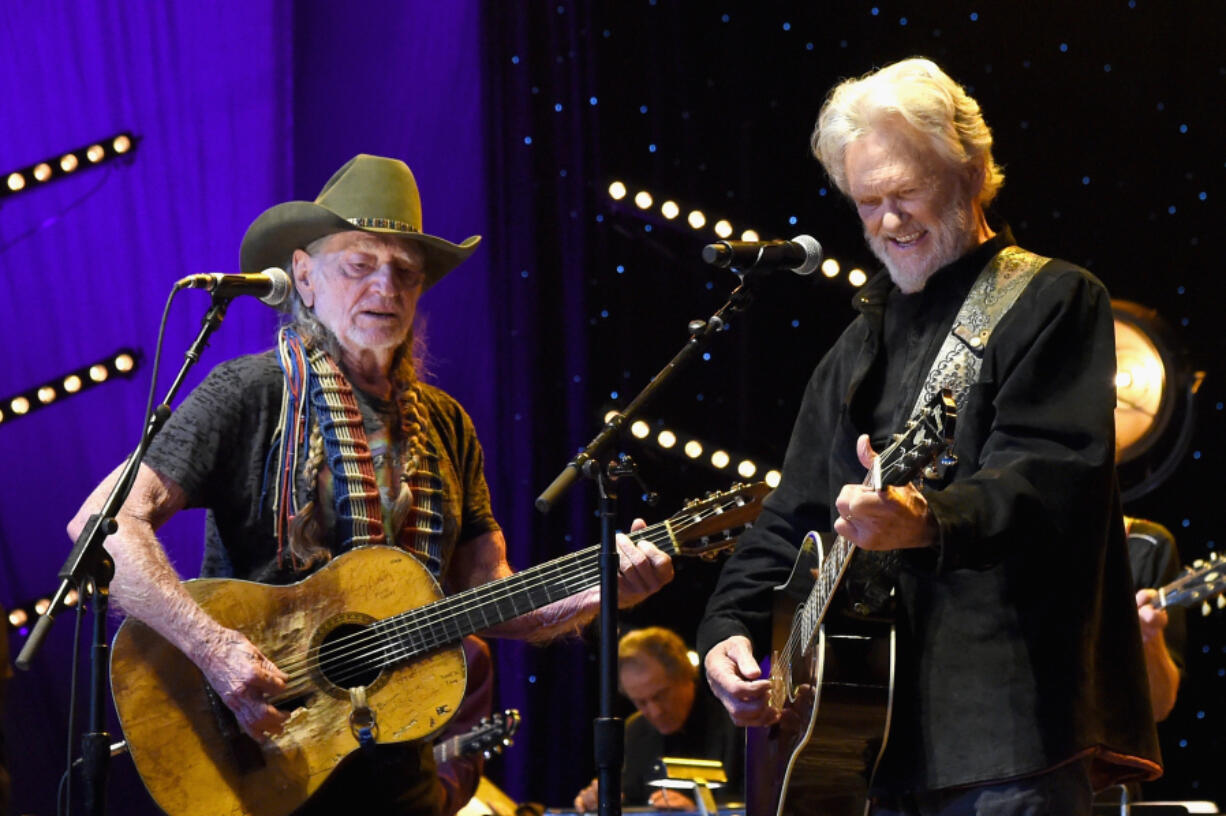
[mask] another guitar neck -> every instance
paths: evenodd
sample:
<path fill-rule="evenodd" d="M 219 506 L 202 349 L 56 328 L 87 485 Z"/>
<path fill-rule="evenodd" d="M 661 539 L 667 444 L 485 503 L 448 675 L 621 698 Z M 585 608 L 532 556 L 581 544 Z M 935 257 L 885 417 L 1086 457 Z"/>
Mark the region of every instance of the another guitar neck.
<path fill-rule="evenodd" d="M 593 587 L 599 583 L 599 546 L 592 546 L 378 622 L 372 626 L 386 638 L 386 663 L 413 658 L 459 642 L 463 637 L 497 625 Z M 659 522 L 633 534 L 633 541 L 647 540 L 669 555 L 677 553 L 667 522 Z"/>

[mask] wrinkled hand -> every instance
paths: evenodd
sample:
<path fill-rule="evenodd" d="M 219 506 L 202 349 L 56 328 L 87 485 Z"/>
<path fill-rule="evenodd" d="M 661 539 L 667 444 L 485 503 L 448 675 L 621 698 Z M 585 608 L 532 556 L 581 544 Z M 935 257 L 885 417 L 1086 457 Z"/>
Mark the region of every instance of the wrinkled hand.
<path fill-rule="evenodd" d="M 761 669 L 753 654 L 752 645 L 748 638 L 737 635 L 720 642 L 707 653 L 704 663 L 707 678 L 712 690 L 728 711 L 733 723 L 739 726 L 761 726 L 773 724 L 779 719 L 780 711 L 769 706 L 770 679 L 762 677 Z"/>
<path fill-rule="evenodd" d="M 645 539 L 641 539 L 636 543 L 623 533 L 616 536 L 619 558 L 618 607 L 625 608 L 636 605 L 672 580 L 674 573 L 671 557 Z M 632 533 L 645 529 L 647 525 L 642 519 L 635 519 L 631 527 Z"/>
<path fill-rule="evenodd" d="M 589 785 L 580 791 L 575 798 L 574 803 L 574 809 L 580 813 L 595 812 L 598 808 L 598 800 L 599 786 L 598 779 L 594 778 Z"/>
<path fill-rule="evenodd" d="M 1164 630 L 1168 623 L 1168 612 L 1164 609 L 1155 609 L 1152 605 L 1153 599 L 1157 597 L 1157 591 L 1153 589 L 1141 589 L 1136 592 L 1136 601 L 1141 632 L 1144 643 L 1158 639 L 1160 643 L 1164 638 Z"/>
<path fill-rule="evenodd" d="M 859 484 L 845 484 L 836 500 L 836 506 L 841 516 L 834 522 L 834 532 L 865 550 L 888 550 L 931 546 L 935 542 L 938 532 L 935 520 L 929 511 L 926 499 L 913 484 L 902 486 L 884 486 L 880 492 Z M 871 466 L 876 454 L 872 449 L 867 435 L 861 435 L 857 442 L 857 454 L 861 464 L 867 468 Z"/>
<path fill-rule="evenodd" d="M 693 800 L 676 790 L 664 788 L 657 790 L 650 795 L 648 802 L 650 806 L 660 809 L 667 810 L 698 811 L 697 805 Z"/>
<path fill-rule="evenodd" d="M 269 704 L 268 699 L 284 690 L 289 677 L 270 661 L 242 634 L 234 630 L 225 630 L 223 636 L 217 642 L 206 644 L 203 656 L 197 661 L 209 683 L 235 715 L 239 724 L 247 734 L 262 743 L 268 734 L 279 734 L 288 715 Z"/>

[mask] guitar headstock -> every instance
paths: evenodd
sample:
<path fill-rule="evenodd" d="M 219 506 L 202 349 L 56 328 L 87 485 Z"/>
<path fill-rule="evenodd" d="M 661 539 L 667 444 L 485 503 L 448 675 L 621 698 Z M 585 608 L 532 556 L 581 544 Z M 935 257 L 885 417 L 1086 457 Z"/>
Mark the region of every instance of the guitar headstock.
<path fill-rule="evenodd" d="M 737 534 L 752 524 L 760 512 L 762 499 L 772 490 L 764 481 L 750 484 L 737 484 L 724 491 L 711 494 L 702 499 L 691 500 L 665 523 L 674 541 L 677 555 L 696 556 L 711 559 L 734 546 Z"/>
<path fill-rule="evenodd" d="M 1217 596 L 1217 608 L 1226 608 L 1226 599 L 1223 595 L 1226 591 L 1226 558 L 1219 558 L 1218 553 L 1212 552 L 1207 560 L 1197 560 L 1190 566 L 1186 567 L 1184 572 L 1178 579 L 1159 590 L 1161 606 L 1181 605 L 1190 607 L 1200 602 L 1202 614 L 1207 616 L 1212 610 L 1209 600 Z"/>
<path fill-rule="evenodd" d="M 902 485 L 915 479 L 922 473 L 930 478 L 936 478 L 938 474 L 933 469 L 936 465 L 947 466 L 957 463 L 952 452 L 956 415 L 956 408 L 951 391 L 946 389 L 937 395 L 909 421 L 904 431 L 874 459 L 871 477 L 872 486 L 879 490 L 885 485 Z"/>
<path fill-rule="evenodd" d="M 501 752 L 503 748 L 512 745 L 512 737 L 520 722 L 521 718 L 518 709 L 508 709 L 501 713 L 496 713 L 484 718 L 468 732 L 460 738 L 458 753 L 465 754 L 480 752 L 488 759 Z"/>

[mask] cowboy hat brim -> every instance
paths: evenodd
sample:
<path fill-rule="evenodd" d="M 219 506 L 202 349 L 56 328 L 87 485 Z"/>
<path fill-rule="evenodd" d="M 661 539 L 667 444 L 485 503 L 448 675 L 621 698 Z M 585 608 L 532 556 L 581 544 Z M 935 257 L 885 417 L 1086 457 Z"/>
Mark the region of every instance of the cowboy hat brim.
<path fill-rule="evenodd" d="M 470 256 L 480 242 L 481 236 L 470 236 L 458 245 L 426 233 L 387 228 L 358 226 L 324 206 L 309 201 L 290 201 L 268 208 L 250 225 L 241 243 L 240 256 L 242 273 L 254 273 L 270 267 L 285 268 L 295 249 L 304 249 L 311 243 L 330 234 L 354 230 L 400 237 L 418 244 L 426 253 L 423 293 Z"/>

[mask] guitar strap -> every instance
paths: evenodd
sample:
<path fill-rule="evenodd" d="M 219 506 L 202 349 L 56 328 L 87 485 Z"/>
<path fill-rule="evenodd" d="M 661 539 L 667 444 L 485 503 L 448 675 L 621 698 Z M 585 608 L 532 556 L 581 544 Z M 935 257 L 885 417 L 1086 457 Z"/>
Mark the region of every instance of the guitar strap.
<path fill-rule="evenodd" d="M 998 252 L 982 270 L 969 291 L 953 322 L 951 330 L 933 361 L 924 385 L 918 395 L 910 416 L 916 416 L 943 389 L 951 389 L 956 405 L 961 406 L 972 384 L 978 380 L 984 352 L 994 330 L 1036 274 L 1050 259 L 1015 246 L 1009 246 Z"/>

